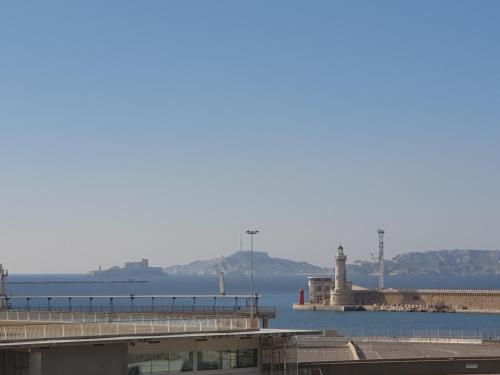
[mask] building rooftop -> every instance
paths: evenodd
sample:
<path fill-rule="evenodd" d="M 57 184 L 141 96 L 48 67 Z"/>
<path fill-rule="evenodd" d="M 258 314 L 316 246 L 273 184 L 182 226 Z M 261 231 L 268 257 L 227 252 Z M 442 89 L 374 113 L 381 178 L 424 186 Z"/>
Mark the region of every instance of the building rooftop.
<path fill-rule="evenodd" d="M 365 359 L 369 360 L 386 359 L 423 358 L 439 358 L 462 357 L 487 357 L 500 356 L 500 345 L 493 343 L 470 343 L 466 344 L 452 343 L 422 343 L 400 342 L 356 342 L 357 346 L 363 354 Z"/>
<path fill-rule="evenodd" d="M 0 340 L 0 348 L 4 349 L 20 347 L 39 347 L 84 344 L 107 344 L 140 341 L 154 341 L 184 339 L 200 339 L 222 337 L 220 338 L 239 337 L 274 336 L 310 335 L 313 334 L 319 334 L 319 331 L 307 330 L 275 329 L 253 329 L 249 330 L 240 330 L 213 332 L 181 332 L 166 334 L 156 334 L 152 333 L 144 334 L 119 334 L 111 336 L 98 336 L 76 337 L 57 337 L 43 339 L 37 338 L 20 338 L 16 340 Z"/>

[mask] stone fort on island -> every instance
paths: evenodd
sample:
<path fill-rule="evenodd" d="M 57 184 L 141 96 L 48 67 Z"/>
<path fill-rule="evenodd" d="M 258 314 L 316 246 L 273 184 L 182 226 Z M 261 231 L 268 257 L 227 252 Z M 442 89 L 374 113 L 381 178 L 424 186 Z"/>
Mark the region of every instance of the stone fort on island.
<path fill-rule="evenodd" d="M 349 311 L 404 311 L 441 312 L 483 312 L 500 313 L 500 290 L 466 290 L 430 289 L 397 289 L 389 288 L 369 289 L 354 285 L 346 279 L 346 257 L 343 247 L 339 244 L 335 258 L 334 277 L 308 277 L 308 299 L 306 303 L 303 297 L 299 298 L 300 302 L 293 305 L 294 310 L 326 310 Z"/>

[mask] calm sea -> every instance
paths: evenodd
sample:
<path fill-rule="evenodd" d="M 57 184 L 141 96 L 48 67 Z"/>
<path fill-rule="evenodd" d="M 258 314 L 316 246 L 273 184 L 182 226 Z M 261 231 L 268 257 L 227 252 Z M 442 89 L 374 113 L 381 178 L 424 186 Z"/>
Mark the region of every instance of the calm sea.
<path fill-rule="evenodd" d="M 405 329 L 478 330 L 500 330 L 500 314 L 444 313 L 405 313 L 383 312 L 360 312 L 292 311 L 292 304 L 297 301 L 299 288 L 307 289 L 306 276 L 272 276 L 267 277 L 257 276 L 255 280 L 255 289 L 263 296 L 259 303 L 268 306 L 275 306 L 277 310 L 277 319 L 271 321 L 271 327 L 305 329 L 339 329 L 346 332 L 351 328 L 356 329 L 362 328 L 383 330 L 390 329 Z M 170 276 L 159 279 L 151 279 L 146 283 L 65 284 L 18 284 L 14 282 L 63 280 L 70 281 L 81 281 L 90 280 L 84 275 L 11 275 L 8 279 L 7 291 L 8 295 L 60 295 L 96 295 L 151 294 L 216 294 L 218 290 L 218 282 L 216 276 Z M 500 289 L 500 276 L 442 277 L 386 277 L 386 286 L 398 288 L 449 288 Z M 226 277 L 226 290 L 228 294 L 237 293 L 248 294 L 250 287 L 249 277 Z M 367 287 L 376 287 L 377 277 L 352 278 L 354 283 Z M 47 301 L 33 299 L 29 305 L 45 305 Z M 51 305 L 68 303 L 64 300 L 53 299 Z M 192 305 L 191 300 L 180 301 L 175 304 Z M 88 304 L 86 299 L 73 304 Z M 26 301 L 14 302 L 24 307 Z M 92 304 L 105 303 L 95 299 Z"/>

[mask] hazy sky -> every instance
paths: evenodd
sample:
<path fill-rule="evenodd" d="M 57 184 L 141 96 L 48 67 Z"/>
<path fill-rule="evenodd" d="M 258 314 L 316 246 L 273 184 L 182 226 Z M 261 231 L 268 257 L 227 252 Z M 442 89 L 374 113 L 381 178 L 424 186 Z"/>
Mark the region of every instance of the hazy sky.
<path fill-rule="evenodd" d="M 377 247 L 376 226 L 385 226 L 387 257 L 403 251 L 450 248 L 500 248 L 500 1 L 200 1 L 60 1 L 5 1 L 0 4 L 0 260 L 13 273 L 82 272 L 148 256 L 154 265 L 166 265 L 227 254 L 239 248 L 240 231 L 253 227 L 261 230 L 255 246 L 277 256 L 329 265 L 334 246 L 341 240 L 349 259 L 368 258 Z"/>

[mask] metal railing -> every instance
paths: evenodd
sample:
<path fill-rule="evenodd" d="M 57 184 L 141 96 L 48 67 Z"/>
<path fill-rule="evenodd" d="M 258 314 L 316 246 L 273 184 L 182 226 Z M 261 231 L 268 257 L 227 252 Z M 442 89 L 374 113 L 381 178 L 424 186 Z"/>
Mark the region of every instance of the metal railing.
<path fill-rule="evenodd" d="M 339 329 L 339 334 L 346 338 L 372 340 L 389 339 L 436 339 L 456 341 L 457 340 L 500 340 L 500 329 L 493 328 L 471 329 L 458 329 L 422 328 L 418 329 L 408 328 L 391 328 L 369 327 L 359 327 L 354 328 L 345 328 Z"/>
<path fill-rule="evenodd" d="M 57 323 L 57 322 L 45 324 L 14 324 L 0 325 L 0 341 L 12 341 L 42 339 L 67 338 L 87 338 L 103 336 L 148 335 L 207 332 L 240 331 L 260 329 L 258 319 L 254 318 L 234 317 L 217 317 L 219 318 L 193 319 L 169 319 L 162 321 L 105 322 Z"/>
<path fill-rule="evenodd" d="M 87 305 L 69 306 L 65 305 L 49 306 L 11 307 L 7 311 L 16 312 L 33 312 L 40 311 L 63 312 L 80 312 L 113 313 L 123 312 L 124 313 L 148 313 L 152 312 L 176 314 L 233 315 L 250 315 L 250 306 L 211 305 L 201 305 L 197 306 L 189 305 L 111 305 Z M 276 317 L 276 308 L 268 306 L 259 306 L 254 308 L 257 316 L 262 317 Z"/>
<path fill-rule="evenodd" d="M 302 348 L 306 348 L 339 347 L 347 347 L 349 339 L 345 337 L 340 337 L 318 336 L 295 336 L 289 339 L 289 345 L 298 347 Z"/>
<path fill-rule="evenodd" d="M 186 314 L 167 314 L 155 312 L 147 312 L 143 313 L 131 312 L 99 312 L 59 311 L 47 310 L 31 311 L 20 311 L 4 310 L 0 312 L 0 321 L 14 321 L 33 322 L 62 322 L 69 323 L 102 322 L 122 322 L 145 321 L 162 321 L 186 318 Z M 198 316 L 194 314 L 188 316 L 190 319 L 199 318 L 207 318 L 207 316 L 202 314 Z M 224 315 L 219 315 L 216 317 L 224 317 Z"/>

